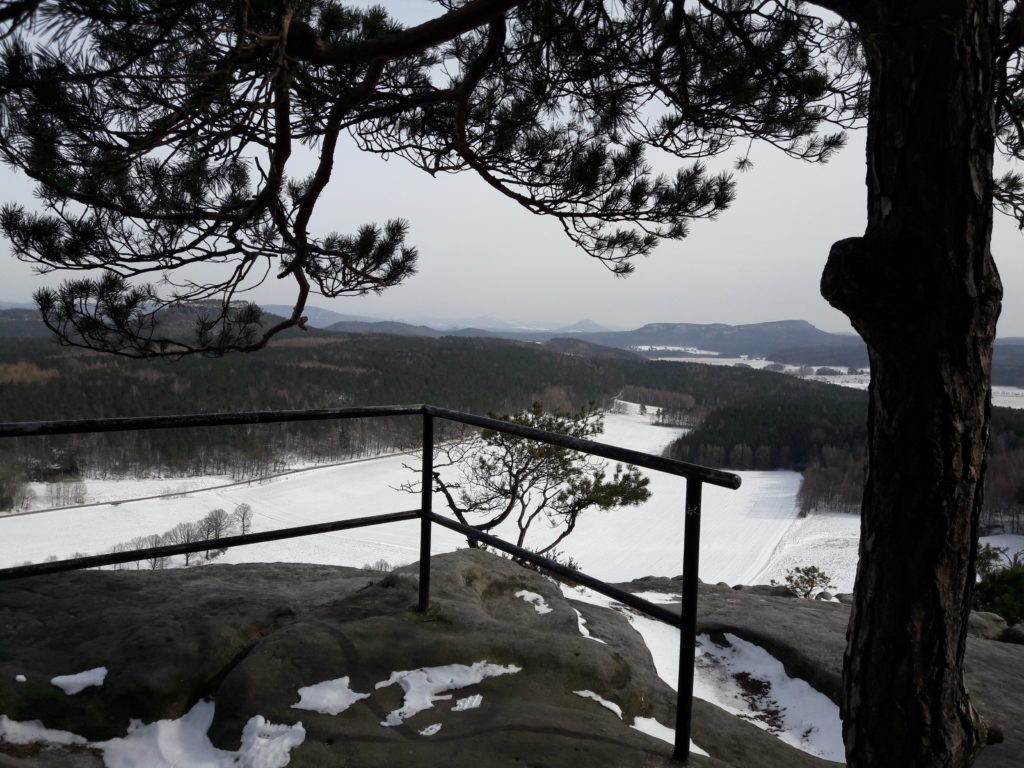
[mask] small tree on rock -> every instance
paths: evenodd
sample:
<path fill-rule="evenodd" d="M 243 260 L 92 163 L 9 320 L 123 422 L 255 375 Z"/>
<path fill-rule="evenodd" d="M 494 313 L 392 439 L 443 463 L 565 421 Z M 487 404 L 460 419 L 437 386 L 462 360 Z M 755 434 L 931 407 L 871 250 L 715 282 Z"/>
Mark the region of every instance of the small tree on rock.
<path fill-rule="evenodd" d="M 572 533 L 581 514 L 590 509 L 612 509 L 640 504 L 649 498 L 648 481 L 635 467 L 618 465 L 609 473 L 604 461 L 574 451 L 486 429 L 479 434 L 436 447 L 434 457 L 433 490 L 443 496 L 449 509 L 459 521 L 486 533 L 505 526 L 504 537 L 541 554 L 548 553 Z M 538 402 L 529 411 L 513 416 L 499 416 L 506 422 L 588 440 L 603 431 L 603 419 L 593 403 L 572 414 L 558 412 L 548 415 Z M 419 493 L 419 484 L 408 483 L 402 489 Z M 536 533 L 540 528 L 547 532 L 546 536 Z"/>
<path fill-rule="evenodd" d="M 831 581 L 831 576 L 816 566 L 801 566 L 789 570 L 785 577 L 784 585 L 794 591 L 799 597 L 810 598 L 821 591 L 835 588 Z M 772 586 L 781 586 L 774 578 L 771 582 Z"/>

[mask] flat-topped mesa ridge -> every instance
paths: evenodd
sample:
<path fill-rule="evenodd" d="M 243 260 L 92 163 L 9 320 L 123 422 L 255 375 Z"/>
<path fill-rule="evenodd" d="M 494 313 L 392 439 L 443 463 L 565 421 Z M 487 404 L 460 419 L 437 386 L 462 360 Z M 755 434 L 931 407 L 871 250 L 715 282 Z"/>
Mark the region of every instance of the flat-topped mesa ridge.
<path fill-rule="evenodd" d="M 216 703 L 209 737 L 218 748 L 238 750 L 243 727 L 256 715 L 284 726 L 302 722 L 306 738 L 290 752 L 289 767 L 338 766 L 547 766 L 551 768 L 672 766 L 671 745 L 629 726 L 643 717 L 673 725 L 676 693 L 658 676 L 644 641 L 621 612 L 567 598 L 556 584 L 532 571 L 483 551 L 468 549 L 432 558 L 431 603 L 425 614 L 417 613 L 417 564 L 386 574 L 353 568 L 292 564 L 219 565 L 162 571 L 85 571 L 0 583 L 0 713 L 15 721 L 33 721 L 96 741 L 124 735 L 131 718 L 146 722 L 181 717 L 202 699 Z M 701 585 L 698 632 L 732 634 L 764 647 L 796 675 L 837 701 L 848 605 Z M 970 638 L 968 683 L 982 713 L 1005 728 L 1006 743 L 985 749 L 977 765 L 986 768 L 1020 765 L 1024 735 L 1012 730 L 1024 717 L 1018 694 L 1024 684 L 1024 647 Z M 701 700 L 694 700 L 693 741 L 712 756 L 692 755 L 690 765 L 722 768 L 798 768 L 835 765 L 795 749 L 749 723 Z M 90 748 L 41 748 L 0 744 L 0 766 L 102 766 L 102 755 Z M 410 683 L 390 684 L 403 671 L 425 669 L 437 679 L 440 670 L 485 670 L 476 683 L 438 694 L 423 709 L 410 705 Z M 358 698 L 337 714 L 292 707 L 307 697 L 298 690 L 345 677 Z M 103 683 L 70 696 L 49 682 L 53 677 L 99 667 L 109 670 Z M 644 579 L 624 586 L 635 591 L 667 591 Z M 621 708 L 621 717 L 595 699 L 576 694 L 585 690 Z M 581 633 L 580 616 L 593 639 Z"/>

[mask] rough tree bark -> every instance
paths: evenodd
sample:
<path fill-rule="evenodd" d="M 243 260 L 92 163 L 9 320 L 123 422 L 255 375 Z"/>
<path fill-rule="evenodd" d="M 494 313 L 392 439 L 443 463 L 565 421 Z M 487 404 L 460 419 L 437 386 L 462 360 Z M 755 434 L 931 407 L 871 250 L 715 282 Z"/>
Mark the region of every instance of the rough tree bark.
<path fill-rule="evenodd" d="M 879 0 L 859 6 L 858 20 L 872 76 L 867 147 L 868 224 L 864 236 L 835 243 L 822 278 L 822 295 L 846 314 L 867 343 L 871 365 L 868 426 L 870 464 L 862 511 L 860 558 L 844 668 L 843 718 L 848 764 L 853 768 L 932 768 L 970 765 L 986 732 L 969 701 L 962 676 L 991 405 L 991 356 L 1003 288 L 990 252 L 994 131 L 994 54 L 1000 9 L 997 0 Z"/>

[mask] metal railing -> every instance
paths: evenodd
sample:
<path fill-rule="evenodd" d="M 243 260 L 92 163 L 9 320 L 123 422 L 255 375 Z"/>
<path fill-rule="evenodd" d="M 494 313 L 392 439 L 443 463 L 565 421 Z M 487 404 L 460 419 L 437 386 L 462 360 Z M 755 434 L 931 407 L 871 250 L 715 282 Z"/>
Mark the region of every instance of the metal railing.
<path fill-rule="evenodd" d="M 426 611 L 429 605 L 431 532 L 433 523 L 443 526 L 611 598 L 642 613 L 681 629 L 674 760 L 688 763 L 691 726 L 702 487 L 704 483 L 732 489 L 739 488 L 740 478 L 734 474 L 589 440 L 570 437 L 504 421 L 427 405 L 404 405 L 294 411 L 267 411 L 126 418 L 6 423 L 0 424 L 0 438 L 198 427 L 205 427 L 396 416 L 422 416 L 421 504 L 419 509 L 219 538 L 0 569 L 0 581 L 284 539 L 416 519 L 421 520 L 420 543 L 418 611 Z M 681 615 L 595 578 L 432 511 L 434 425 L 435 418 L 483 428 L 686 478 L 683 566 L 683 586 Z"/>

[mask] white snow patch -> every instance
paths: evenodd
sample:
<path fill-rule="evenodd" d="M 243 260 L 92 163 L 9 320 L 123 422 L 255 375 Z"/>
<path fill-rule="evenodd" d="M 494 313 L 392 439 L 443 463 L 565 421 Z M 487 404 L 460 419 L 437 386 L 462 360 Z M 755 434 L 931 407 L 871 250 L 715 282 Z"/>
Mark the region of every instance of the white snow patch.
<path fill-rule="evenodd" d="M 71 675 L 57 676 L 51 679 L 51 684 L 62 689 L 68 695 L 74 695 L 89 687 L 96 686 L 102 686 L 109 670 L 105 667 L 99 667 Z"/>
<path fill-rule="evenodd" d="M 749 713 L 749 707 L 738 707 L 722 699 L 729 686 L 721 685 L 716 687 L 718 701 L 712 702 L 743 717 L 778 736 L 781 740 L 804 751 L 830 760 L 845 762 L 845 756 L 838 706 L 803 680 L 793 678 L 786 674 L 783 664 L 762 648 L 731 634 L 725 634 L 731 647 L 724 648 L 714 644 L 706 634 L 699 637 L 700 651 L 707 661 L 720 669 L 724 677 L 733 678 L 738 674 L 766 683 L 769 687 L 765 697 L 754 704 L 759 708 L 778 709 L 778 723 L 765 723 Z M 749 699 L 749 693 L 744 697 L 742 690 L 739 697 Z"/>
<path fill-rule="evenodd" d="M 521 598 L 528 603 L 532 604 L 538 614 L 546 614 L 552 612 L 551 608 L 546 602 L 542 596 L 537 593 L 525 590 L 521 590 L 515 593 L 515 596 Z"/>
<path fill-rule="evenodd" d="M 636 717 L 630 727 L 646 734 L 665 741 L 674 746 L 675 742 L 675 729 L 663 725 L 653 718 Z M 622 710 L 618 705 L 589 690 L 573 691 L 576 695 L 594 700 L 617 715 L 622 719 Z M 694 743 L 691 738 L 690 745 L 690 753 L 699 755 L 710 756 L 707 752 Z"/>
<path fill-rule="evenodd" d="M 759 647 L 727 635 L 736 650 L 727 654 L 714 654 L 705 650 L 711 643 L 703 637 L 696 664 L 694 684 L 694 696 L 721 707 L 771 732 L 782 740 L 806 752 L 841 762 L 845 760 L 838 709 L 835 704 L 804 681 L 788 677 L 778 660 Z M 642 636 L 652 656 L 658 675 L 675 691 L 678 685 L 680 631 L 663 622 L 640 615 L 627 607 L 586 588 L 562 585 L 560 589 L 567 598 L 619 610 Z M 757 711 L 743 696 L 733 676 L 741 671 L 771 684 L 771 699 L 780 711 L 781 728 L 771 728 L 762 720 L 757 720 Z M 724 658 L 728 658 L 732 666 L 727 667 Z"/>
<path fill-rule="evenodd" d="M 369 698 L 370 694 L 359 693 L 354 691 L 350 688 L 350 679 L 347 675 L 340 678 L 297 689 L 300 699 L 298 703 L 292 705 L 291 708 L 308 710 L 330 715 L 338 715 L 359 700 Z"/>
<path fill-rule="evenodd" d="M 581 635 L 585 638 L 593 640 L 602 644 L 607 644 L 605 641 L 592 635 L 586 625 L 586 620 L 580 611 L 574 608 L 574 610 L 577 616 L 578 626 Z"/>
<path fill-rule="evenodd" d="M 520 672 L 521 668 L 514 665 L 501 666 L 482 661 L 469 666 L 458 664 L 399 671 L 394 671 L 388 679 L 377 683 L 375 688 L 380 689 L 398 683 L 405 693 L 403 707 L 390 713 L 381 724 L 383 726 L 396 726 L 419 712 L 432 708 L 435 701 L 452 699 L 451 695 L 441 695 L 446 691 L 464 688 L 481 682 L 485 678 Z"/>
<path fill-rule="evenodd" d="M 591 699 L 613 712 L 622 720 L 622 710 L 620 706 L 604 698 L 592 691 L 588 690 L 578 690 L 573 692 L 578 696 L 585 698 Z"/>
<path fill-rule="evenodd" d="M 419 731 L 419 734 L 423 736 L 432 736 L 436 734 L 440 731 L 442 727 L 442 723 L 436 723 L 428 726 Z"/>
<path fill-rule="evenodd" d="M 466 711 L 472 709 L 476 709 L 480 707 L 482 703 L 482 695 L 477 694 L 458 699 L 452 708 L 452 711 Z"/>
<path fill-rule="evenodd" d="M 0 742 L 21 745 L 36 743 L 43 743 L 59 745 L 82 745 L 86 743 L 86 739 L 70 732 L 45 728 L 39 720 L 21 722 L 12 720 L 4 715 L 0 715 Z"/>
<path fill-rule="evenodd" d="M 664 741 L 673 745 L 675 744 L 675 729 L 663 725 L 654 718 L 636 717 L 631 727 L 641 732 Z M 691 739 L 690 744 L 690 753 L 710 757 L 709 753 L 700 747 Z"/>
<path fill-rule="evenodd" d="M 179 720 L 161 720 L 147 725 L 136 719 L 130 722 L 126 736 L 102 742 L 88 742 L 79 735 L 44 728 L 40 722 L 18 723 L 0 715 L 0 740 L 15 743 L 44 742 L 54 744 L 86 744 L 103 751 L 105 768 L 182 768 L 284 768 L 289 763 L 291 750 L 303 743 L 306 733 L 300 722 L 290 726 L 269 723 L 261 716 L 253 716 L 244 726 L 240 749 L 236 752 L 214 748 L 207 735 L 214 713 L 214 702 L 200 701 Z"/>
<path fill-rule="evenodd" d="M 682 599 L 681 595 L 670 594 L 663 592 L 650 591 L 648 592 L 639 592 L 635 593 L 636 596 L 649 602 L 657 604 L 665 604 L 680 603 Z"/>
<path fill-rule="evenodd" d="M 21 674 L 17 674 L 15 677 L 15 681 L 21 683 L 23 683 L 27 681 L 27 679 L 25 675 Z"/>

